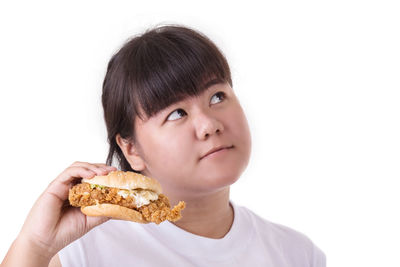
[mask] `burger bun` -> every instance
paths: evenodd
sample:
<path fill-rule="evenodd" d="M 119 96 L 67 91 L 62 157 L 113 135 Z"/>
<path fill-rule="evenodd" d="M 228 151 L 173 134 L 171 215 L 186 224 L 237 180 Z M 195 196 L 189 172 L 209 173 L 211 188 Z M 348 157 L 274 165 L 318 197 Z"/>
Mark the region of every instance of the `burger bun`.
<path fill-rule="evenodd" d="M 102 216 L 120 220 L 126 220 L 145 224 L 149 222 L 144 219 L 141 213 L 132 209 L 117 205 L 104 203 L 105 204 L 100 204 L 96 205 L 81 207 L 81 212 L 89 216 Z"/>
<path fill-rule="evenodd" d="M 155 179 L 145 176 L 141 174 L 129 171 L 113 171 L 107 174 L 109 175 L 101 176 L 94 176 L 93 178 L 87 179 L 86 178 L 82 179 L 82 182 L 104 186 L 130 190 L 139 189 L 150 190 L 158 194 L 162 194 L 162 189 L 160 183 Z"/>

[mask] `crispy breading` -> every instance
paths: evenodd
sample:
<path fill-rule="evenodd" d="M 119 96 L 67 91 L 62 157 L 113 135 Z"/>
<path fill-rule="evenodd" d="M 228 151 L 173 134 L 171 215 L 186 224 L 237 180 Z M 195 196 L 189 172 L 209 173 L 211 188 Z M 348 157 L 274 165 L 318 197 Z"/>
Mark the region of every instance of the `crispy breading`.
<path fill-rule="evenodd" d="M 171 210 L 170 204 L 168 199 L 165 195 L 161 194 L 158 195 L 158 199 L 150 202 L 150 204 L 137 207 L 133 198 L 129 195 L 125 198 L 118 194 L 121 189 L 106 187 L 97 187 L 84 182 L 76 185 L 70 189 L 69 196 L 69 200 L 71 205 L 76 207 L 89 206 L 106 203 L 118 205 L 133 209 L 141 213 L 146 220 L 158 224 L 166 220 L 175 221 L 181 219 L 180 211 L 185 208 L 185 203 L 182 201 Z"/>

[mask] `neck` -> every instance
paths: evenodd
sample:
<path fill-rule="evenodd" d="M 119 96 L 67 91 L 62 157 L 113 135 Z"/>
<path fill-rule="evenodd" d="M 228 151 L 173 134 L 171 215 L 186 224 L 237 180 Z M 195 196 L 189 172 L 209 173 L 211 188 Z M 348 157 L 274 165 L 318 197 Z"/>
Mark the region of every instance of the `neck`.
<path fill-rule="evenodd" d="M 181 199 L 172 195 L 168 196 L 172 205 L 178 203 L 180 199 L 185 201 L 186 205 L 185 209 L 182 212 L 182 218 L 172 224 L 188 232 L 205 237 L 217 239 L 222 238 L 228 233 L 232 225 L 234 217 L 233 210 L 229 202 L 229 186 L 220 191 L 211 194 L 194 197 L 182 197 Z"/>

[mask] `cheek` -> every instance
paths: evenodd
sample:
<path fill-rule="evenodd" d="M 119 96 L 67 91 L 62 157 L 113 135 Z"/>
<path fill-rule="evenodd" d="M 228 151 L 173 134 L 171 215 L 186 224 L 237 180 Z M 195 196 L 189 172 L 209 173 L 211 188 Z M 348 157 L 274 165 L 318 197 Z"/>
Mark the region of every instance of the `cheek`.
<path fill-rule="evenodd" d="M 165 190 L 168 187 L 180 186 L 185 185 L 188 181 L 188 177 L 191 177 L 195 160 L 196 151 L 193 150 L 193 143 L 190 143 L 190 136 L 183 136 L 183 133 L 178 133 L 165 135 L 161 134 L 152 137 L 152 142 L 146 146 L 146 151 L 147 157 L 146 161 L 148 170 L 153 176 L 159 180 Z M 186 133 L 189 131 L 181 131 Z"/>
<path fill-rule="evenodd" d="M 233 115 L 235 119 L 230 121 L 229 124 L 233 137 L 234 138 L 233 142 L 236 142 L 237 147 L 246 155 L 250 154 L 251 144 L 251 137 L 248 122 L 243 111 L 239 106 L 233 113 Z"/>
<path fill-rule="evenodd" d="M 227 122 L 232 131 L 235 135 L 240 136 L 243 138 L 247 138 L 249 135 L 249 128 L 247 119 L 240 105 L 239 105 L 233 109 L 231 110 L 229 118 L 231 119 L 227 121 Z"/>
<path fill-rule="evenodd" d="M 191 144 L 189 136 L 185 136 L 189 133 L 187 129 L 182 129 L 175 131 L 170 131 L 166 133 L 160 133 L 156 136 L 154 136 L 152 144 L 148 147 L 149 151 L 152 155 L 151 159 L 152 163 L 160 167 L 165 168 L 175 168 L 181 166 L 186 162 L 193 156 L 192 143 Z"/>

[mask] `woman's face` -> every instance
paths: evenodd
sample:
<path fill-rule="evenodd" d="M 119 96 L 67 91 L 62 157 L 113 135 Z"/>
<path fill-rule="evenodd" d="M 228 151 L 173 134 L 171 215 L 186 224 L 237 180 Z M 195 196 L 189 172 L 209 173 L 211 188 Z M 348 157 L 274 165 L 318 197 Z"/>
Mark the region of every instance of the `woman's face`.
<path fill-rule="evenodd" d="M 233 184 L 240 176 L 248 164 L 251 150 L 251 139 L 247 120 L 240 104 L 232 89 L 228 83 L 218 83 L 211 86 L 198 97 L 187 98 L 168 107 L 149 119 L 143 120 L 136 118 L 135 127 L 137 141 L 140 145 L 140 154 L 145 166 L 141 174 L 156 178 L 166 192 L 197 194 L 212 192 Z M 223 147 L 220 151 L 205 156 L 210 150 Z"/>

